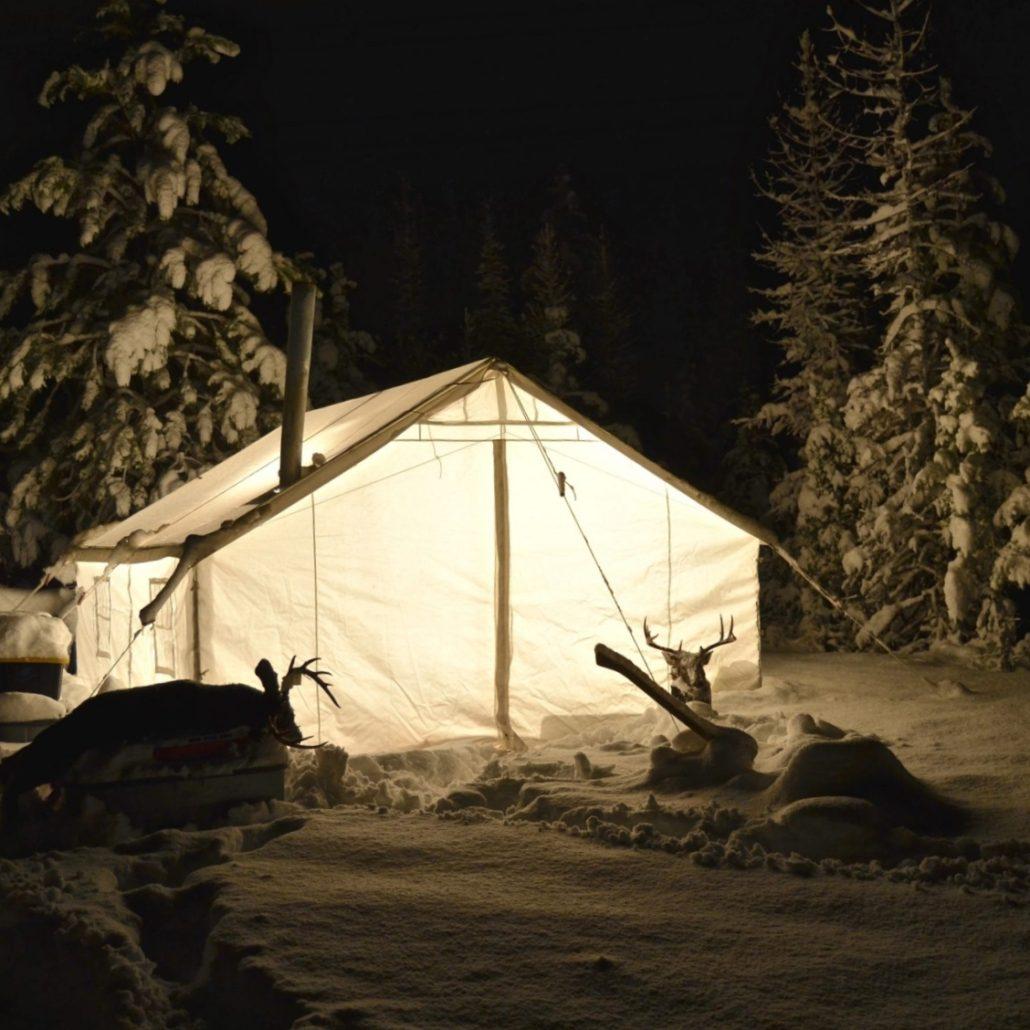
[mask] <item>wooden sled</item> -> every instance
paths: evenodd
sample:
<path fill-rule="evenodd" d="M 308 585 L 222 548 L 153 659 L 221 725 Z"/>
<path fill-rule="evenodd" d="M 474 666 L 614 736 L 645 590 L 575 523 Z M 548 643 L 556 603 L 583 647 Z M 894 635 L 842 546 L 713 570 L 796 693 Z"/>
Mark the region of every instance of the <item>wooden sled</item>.
<path fill-rule="evenodd" d="M 188 824 L 204 824 L 238 804 L 282 800 L 285 792 L 286 748 L 267 734 L 254 734 L 247 726 L 221 733 L 141 742 L 122 747 L 113 753 L 85 752 L 58 785 L 61 805 L 76 811 L 89 796 L 100 800 L 110 811 L 123 814 L 136 826 L 144 830 Z"/>

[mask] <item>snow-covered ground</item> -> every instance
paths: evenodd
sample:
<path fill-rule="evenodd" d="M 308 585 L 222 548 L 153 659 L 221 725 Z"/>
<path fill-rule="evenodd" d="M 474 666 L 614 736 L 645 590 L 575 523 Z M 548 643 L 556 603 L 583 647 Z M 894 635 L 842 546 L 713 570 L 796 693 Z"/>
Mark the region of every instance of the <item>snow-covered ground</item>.
<path fill-rule="evenodd" d="M 644 719 L 602 726 L 517 756 L 497 756 L 483 743 L 351 762 L 343 780 L 335 752 L 305 753 L 293 770 L 293 802 L 233 812 L 236 825 L 206 830 L 169 830 L 138 839 L 113 820 L 111 844 L 0 862 L 0 1021 L 5 1026 L 259 1027 L 500 1025 L 991 1027 L 1026 1025 L 1030 1019 L 1030 676 L 859 656 L 774 656 L 761 691 L 715 690 L 715 709 L 762 741 L 757 766 L 775 771 L 799 743 L 829 731 L 815 720 L 883 739 L 913 773 L 969 811 L 966 839 L 922 843 L 903 864 L 825 859 L 828 822 L 789 821 L 757 847 L 768 795 L 736 788 L 675 793 L 641 787 L 658 722 Z M 879 838 L 845 819 L 839 833 L 861 849 Z"/>

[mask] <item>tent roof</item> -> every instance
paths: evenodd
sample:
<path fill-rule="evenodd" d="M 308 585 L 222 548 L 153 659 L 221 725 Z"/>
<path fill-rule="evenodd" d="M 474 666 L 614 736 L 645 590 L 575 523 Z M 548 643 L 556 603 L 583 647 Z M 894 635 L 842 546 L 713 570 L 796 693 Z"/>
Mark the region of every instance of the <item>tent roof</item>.
<path fill-rule="evenodd" d="M 612 446 L 724 520 L 767 544 L 776 540 L 765 528 L 737 513 L 658 466 L 505 363 L 489 357 L 421 380 L 306 412 L 302 461 L 306 470 L 299 481 L 280 491 L 278 485 L 281 430 L 273 431 L 127 519 L 92 529 L 79 536 L 69 558 L 82 561 L 129 561 L 181 555 L 187 538 L 214 534 L 231 524 L 245 522 L 245 531 L 255 528 L 367 458 L 406 430 L 466 398 L 488 380 L 506 379 L 506 391 L 514 392 L 518 408 L 525 408 L 521 398 L 535 398 Z M 527 418 L 518 411 L 506 410 L 500 391 L 496 406 L 482 413 L 486 422 L 507 420 L 525 425 Z"/>

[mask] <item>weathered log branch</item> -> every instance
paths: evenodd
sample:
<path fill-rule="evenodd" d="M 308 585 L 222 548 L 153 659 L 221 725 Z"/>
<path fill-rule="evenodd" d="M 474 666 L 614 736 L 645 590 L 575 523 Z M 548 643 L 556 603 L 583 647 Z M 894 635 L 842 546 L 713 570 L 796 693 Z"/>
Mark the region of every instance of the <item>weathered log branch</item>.
<path fill-rule="evenodd" d="M 652 749 L 651 766 L 647 781 L 651 785 L 672 780 L 684 788 L 720 785 L 737 776 L 751 772 L 759 744 L 748 734 L 735 728 L 722 726 L 703 717 L 663 688 L 629 659 L 603 644 L 596 644 L 595 661 L 599 666 L 619 673 L 675 718 L 684 724 L 706 743 L 698 753 L 685 754 L 665 745 Z"/>

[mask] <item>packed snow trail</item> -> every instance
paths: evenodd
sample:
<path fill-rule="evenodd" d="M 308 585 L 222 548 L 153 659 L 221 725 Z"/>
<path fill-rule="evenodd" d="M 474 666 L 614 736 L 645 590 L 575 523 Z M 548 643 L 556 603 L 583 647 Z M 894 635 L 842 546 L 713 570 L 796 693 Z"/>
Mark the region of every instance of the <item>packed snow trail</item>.
<path fill-rule="evenodd" d="M 1030 910 L 954 890 L 917 890 L 897 884 L 701 868 L 677 855 L 600 846 L 596 841 L 491 821 L 470 825 L 426 815 L 402 815 L 340 808 L 265 825 L 196 833 L 169 830 L 111 852 L 89 849 L 21 864 L 22 879 L 2 922 L 33 948 L 3 951 L 5 1026 L 60 1026 L 75 1011 L 77 1026 L 268 1028 L 362 1025 L 411 1027 L 585 1025 L 771 1027 L 1014 1026 L 1025 1014 Z"/>
<path fill-rule="evenodd" d="M 326 1026 L 364 1017 L 373 1025 L 412 1025 L 831 1026 L 1002 1025 L 1017 1015 L 1030 962 L 1026 950 L 1030 925 L 1027 909 L 1010 909 L 956 892 L 937 897 L 883 884 L 800 880 L 768 873 L 706 870 L 664 854 L 609 848 L 536 830 L 487 824 L 464 826 L 424 817 L 359 815 L 336 811 L 248 856 L 247 862 L 215 874 L 227 884 L 220 901 L 228 910 L 209 941 L 214 953 L 237 955 L 298 1001 L 298 1012 L 321 1013 Z M 284 916 L 269 926 L 269 910 Z"/>

